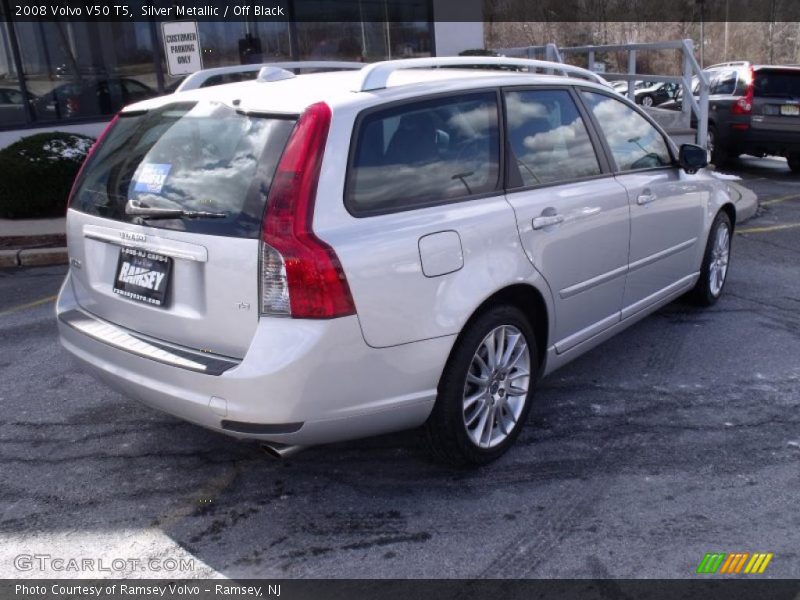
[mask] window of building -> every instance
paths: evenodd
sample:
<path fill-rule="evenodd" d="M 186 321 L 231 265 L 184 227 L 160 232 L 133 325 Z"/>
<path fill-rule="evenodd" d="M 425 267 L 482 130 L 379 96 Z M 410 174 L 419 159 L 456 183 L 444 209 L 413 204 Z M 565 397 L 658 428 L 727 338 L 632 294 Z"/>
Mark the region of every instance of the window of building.
<path fill-rule="evenodd" d="M 373 61 L 386 59 L 430 56 L 432 52 L 432 23 L 431 4 L 426 0 L 377 0 L 370 2 L 347 0 L 332 2 L 324 0 L 309 0 L 294 3 L 295 15 L 299 22 L 295 26 L 298 57 L 303 60 L 321 60 L 332 59 Z M 313 22 L 310 18 L 324 18 L 324 22 Z"/>
<path fill-rule="evenodd" d="M 28 120 L 28 113 L 14 59 L 7 23 L 0 20 L 0 127 L 5 126 L 22 125 Z"/>
<path fill-rule="evenodd" d="M 42 123 L 72 119 L 100 118 L 113 114 L 126 105 L 158 94 L 158 85 L 154 61 L 157 54 L 154 49 L 150 23 L 103 23 L 33 21 L 13 23 L 18 42 L 25 85 L 31 98 L 33 121 Z"/>
<path fill-rule="evenodd" d="M 672 161 L 666 141 L 659 131 L 646 119 L 636 111 L 622 102 L 604 94 L 583 91 L 582 95 L 586 100 L 607 141 L 619 171 L 625 171 L 671 165 Z"/>
<path fill-rule="evenodd" d="M 354 157 L 348 179 L 348 207 L 355 212 L 365 214 L 403 210 L 491 192 L 497 188 L 499 175 L 498 111 L 495 93 L 468 94 L 407 104 L 369 114 L 359 125 Z"/>
<path fill-rule="evenodd" d="M 13 129 L 36 125 L 105 120 L 126 105 L 148 97 L 174 92 L 184 77 L 170 77 L 165 62 L 159 22 L 135 21 L 127 22 L 9 21 L 2 12 L 4 5 L 0 4 L 0 128 Z M 203 68 L 291 60 L 355 60 L 374 61 L 400 57 L 429 56 L 433 50 L 431 6 L 429 0 L 378 0 L 371 2 L 352 0 L 292 0 L 288 4 L 294 23 L 262 20 L 235 22 L 198 22 Z M 152 0 L 159 7 L 172 7 L 172 0 Z M 325 22 L 307 22 L 310 15 L 319 15 Z"/>
<path fill-rule="evenodd" d="M 507 120 L 507 137 L 509 148 L 509 159 L 510 187 L 524 187 L 599 175 L 602 171 L 584 122 L 570 94 L 564 90 L 552 90 L 534 91 L 510 91 L 505 96 Z"/>
<path fill-rule="evenodd" d="M 253 64 L 290 59 L 292 55 L 288 23 L 250 22 L 202 22 L 198 23 L 203 68 L 209 68 L 242 64 Z"/>

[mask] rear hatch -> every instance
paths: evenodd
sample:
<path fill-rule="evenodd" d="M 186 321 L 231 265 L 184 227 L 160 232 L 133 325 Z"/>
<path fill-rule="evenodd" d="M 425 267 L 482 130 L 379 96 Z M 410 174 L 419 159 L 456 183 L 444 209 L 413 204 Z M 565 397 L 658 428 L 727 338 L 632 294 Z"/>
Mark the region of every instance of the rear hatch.
<path fill-rule="evenodd" d="M 762 118 L 753 119 L 752 127 L 756 129 L 779 130 L 785 132 L 800 132 L 800 69 L 784 67 L 761 67 L 754 70 L 753 75 L 753 114 Z"/>
<path fill-rule="evenodd" d="M 259 240 L 265 203 L 274 172 L 296 119 L 283 116 L 248 116 L 221 102 L 177 102 L 144 112 L 122 113 L 91 155 L 75 186 L 66 222 L 74 290 L 79 304 L 88 312 L 110 322 L 160 340 L 185 347 L 238 358 L 244 356 L 257 326 L 259 311 Z"/>

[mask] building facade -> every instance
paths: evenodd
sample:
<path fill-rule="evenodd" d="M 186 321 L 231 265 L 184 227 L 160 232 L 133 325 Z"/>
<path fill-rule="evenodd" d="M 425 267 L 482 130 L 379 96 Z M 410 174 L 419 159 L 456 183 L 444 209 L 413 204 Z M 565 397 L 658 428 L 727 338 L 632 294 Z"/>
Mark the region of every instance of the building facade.
<path fill-rule="evenodd" d="M 9 20 L 10 8 L 7 0 L 0 0 L 0 147 L 39 130 L 72 131 L 95 135 L 120 107 L 143 98 L 172 92 L 181 80 L 168 74 L 160 21 L 103 22 L 27 21 Z M 436 22 L 436 0 L 412 0 L 407 2 L 335 0 L 308 2 L 293 0 L 296 19 L 291 22 L 245 21 L 197 22 L 202 64 L 204 68 L 287 60 L 347 60 L 372 61 L 395 58 L 458 54 L 461 50 L 483 47 L 483 26 L 481 22 L 448 23 Z M 299 14 L 303 9 L 323 17 L 324 21 L 309 21 L 311 14 Z M 155 4 L 171 5 L 170 0 L 158 0 Z"/>

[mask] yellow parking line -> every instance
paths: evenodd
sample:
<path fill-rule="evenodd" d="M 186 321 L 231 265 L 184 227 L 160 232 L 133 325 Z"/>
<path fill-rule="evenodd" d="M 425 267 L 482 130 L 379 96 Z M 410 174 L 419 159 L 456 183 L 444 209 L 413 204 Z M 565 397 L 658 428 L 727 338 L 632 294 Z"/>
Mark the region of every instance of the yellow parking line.
<path fill-rule="evenodd" d="M 16 306 L 0 312 L 0 316 L 2 316 L 15 312 L 38 306 L 54 301 L 57 297 L 57 295 L 51 296 L 34 301 L 24 304 Z"/>
<path fill-rule="evenodd" d="M 796 194 L 789 195 L 783 196 L 775 198 L 761 202 L 760 203 L 761 206 L 767 206 L 776 204 L 792 200 L 800 199 L 800 196 Z"/>
<path fill-rule="evenodd" d="M 796 228 L 800 228 L 800 223 L 790 223 L 784 224 L 771 226 L 737 229 L 736 233 L 740 234 L 751 233 L 764 233 L 776 231 Z"/>

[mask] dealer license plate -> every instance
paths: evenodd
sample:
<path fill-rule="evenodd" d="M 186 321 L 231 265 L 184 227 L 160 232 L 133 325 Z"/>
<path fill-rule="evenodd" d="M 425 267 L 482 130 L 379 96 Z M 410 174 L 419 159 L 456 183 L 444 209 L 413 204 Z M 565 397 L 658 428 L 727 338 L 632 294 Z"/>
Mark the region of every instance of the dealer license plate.
<path fill-rule="evenodd" d="M 148 251 L 134 248 L 121 248 L 113 286 L 113 292 L 136 301 L 158 306 L 164 306 L 172 268 L 172 258 Z"/>

